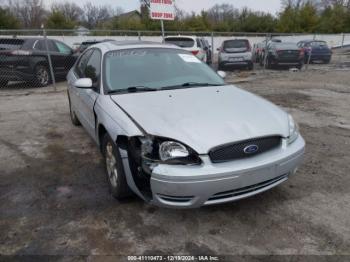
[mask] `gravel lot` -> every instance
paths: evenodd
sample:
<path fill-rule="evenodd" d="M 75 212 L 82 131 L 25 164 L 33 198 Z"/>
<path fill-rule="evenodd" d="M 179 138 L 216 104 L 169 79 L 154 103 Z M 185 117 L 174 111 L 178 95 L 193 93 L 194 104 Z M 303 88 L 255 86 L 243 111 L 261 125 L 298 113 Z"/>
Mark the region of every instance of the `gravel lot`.
<path fill-rule="evenodd" d="M 58 92 L 51 92 L 52 88 L 42 89 L 4 89 L 0 91 L 0 255 L 110 255 L 175 254 L 248 255 L 346 255 L 350 258 L 350 69 L 314 65 L 311 70 L 304 72 L 275 71 L 229 74 L 228 80 L 281 106 L 291 113 L 299 123 L 301 131 L 307 143 L 306 161 L 297 174 L 280 186 L 268 192 L 242 201 L 218 206 L 206 207 L 196 210 L 174 210 L 162 209 L 148 205 L 135 197 L 125 202 L 118 202 L 109 195 L 101 157 L 97 148 L 82 128 L 75 127 L 70 123 L 67 98 L 64 83 L 59 84 Z"/>

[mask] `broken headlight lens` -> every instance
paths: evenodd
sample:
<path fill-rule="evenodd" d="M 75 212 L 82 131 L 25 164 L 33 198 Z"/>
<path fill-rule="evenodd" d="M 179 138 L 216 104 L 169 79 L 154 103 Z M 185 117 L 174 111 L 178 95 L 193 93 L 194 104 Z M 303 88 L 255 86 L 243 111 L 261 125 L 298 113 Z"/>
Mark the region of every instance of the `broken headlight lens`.
<path fill-rule="evenodd" d="M 289 133 L 288 144 L 290 144 L 292 143 L 298 138 L 299 132 L 297 123 L 296 123 L 291 115 L 288 115 L 289 123 Z"/>
<path fill-rule="evenodd" d="M 149 137 L 145 138 L 140 138 L 141 144 L 142 142 L 141 148 L 142 154 L 144 158 L 153 161 L 167 164 L 192 165 L 200 164 L 201 161 L 198 155 L 195 151 L 179 142 L 170 140 L 164 138 L 156 137 Z"/>

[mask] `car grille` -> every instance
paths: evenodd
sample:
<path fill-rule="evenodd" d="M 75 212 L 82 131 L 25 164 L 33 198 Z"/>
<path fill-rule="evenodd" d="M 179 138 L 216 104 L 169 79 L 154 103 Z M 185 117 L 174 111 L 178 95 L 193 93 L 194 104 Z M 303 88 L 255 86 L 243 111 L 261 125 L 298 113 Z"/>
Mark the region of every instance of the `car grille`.
<path fill-rule="evenodd" d="M 279 146 L 281 142 L 281 137 L 277 136 L 271 136 L 273 137 L 268 137 L 253 139 L 248 140 L 232 144 L 220 146 L 214 149 L 209 152 L 209 157 L 213 163 L 220 163 L 249 157 L 266 152 Z M 256 152 L 247 152 L 245 149 L 250 146 L 256 146 L 257 148 Z"/>
<path fill-rule="evenodd" d="M 209 198 L 206 204 L 210 204 L 210 201 L 223 200 L 228 198 L 237 197 L 244 195 L 263 189 L 279 182 L 281 182 L 287 179 L 288 177 L 288 173 L 284 175 L 280 176 L 270 180 L 265 181 L 260 183 L 245 187 L 234 190 L 222 192 L 216 194 Z"/>

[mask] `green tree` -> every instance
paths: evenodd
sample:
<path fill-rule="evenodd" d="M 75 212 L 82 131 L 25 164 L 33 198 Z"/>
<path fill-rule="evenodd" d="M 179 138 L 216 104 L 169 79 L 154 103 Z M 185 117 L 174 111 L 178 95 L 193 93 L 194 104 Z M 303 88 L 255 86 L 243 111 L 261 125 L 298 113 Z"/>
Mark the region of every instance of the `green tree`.
<path fill-rule="evenodd" d="M 276 25 L 276 21 L 274 17 L 272 15 L 261 12 L 254 12 L 250 10 L 247 9 L 246 11 L 241 13 L 239 17 L 239 31 L 246 32 L 274 32 L 275 30 Z"/>
<path fill-rule="evenodd" d="M 282 33 L 299 32 L 301 31 L 299 20 L 299 12 L 298 8 L 294 7 L 293 7 L 289 5 L 281 12 L 279 16 L 279 20 L 277 26 L 277 31 Z"/>
<path fill-rule="evenodd" d="M 307 2 L 307 3 L 303 5 L 299 11 L 299 21 L 298 19 L 300 30 L 301 28 L 301 32 L 310 33 L 315 32 L 317 28 L 319 21 L 319 16 L 318 16 L 316 7 L 309 2 Z"/>
<path fill-rule="evenodd" d="M 119 30 L 145 30 L 145 26 L 140 20 L 122 18 L 114 17 L 112 23 L 112 29 Z"/>
<path fill-rule="evenodd" d="M 48 16 L 46 26 L 49 29 L 74 29 L 75 25 L 75 23 L 67 18 L 65 16 L 62 12 L 58 11 L 54 11 Z"/>
<path fill-rule="evenodd" d="M 185 27 L 186 27 L 188 31 L 208 31 L 208 29 L 206 21 L 204 20 L 202 15 L 196 15 L 195 13 L 191 13 L 193 14 L 185 20 Z"/>
<path fill-rule="evenodd" d="M 14 16 L 6 9 L 4 9 L 0 7 L 0 29 L 17 29 L 20 27 L 20 23 L 18 19 Z"/>
<path fill-rule="evenodd" d="M 350 11 L 346 9 L 343 5 L 335 4 L 337 5 L 335 5 L 331 7 L 327 7 L 322 13 L 320 18 L 320 22 L 318 25 L 318 31 L 324 33 L 336 33 L 349 32 L 350 30 Z"/>

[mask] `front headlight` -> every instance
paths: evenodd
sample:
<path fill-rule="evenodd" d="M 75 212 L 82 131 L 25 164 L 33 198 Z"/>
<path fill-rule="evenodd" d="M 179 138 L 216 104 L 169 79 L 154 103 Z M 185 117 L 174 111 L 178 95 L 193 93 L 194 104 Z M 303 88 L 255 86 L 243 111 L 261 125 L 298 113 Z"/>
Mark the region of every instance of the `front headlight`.
<path fill-rule="evenodd" d="M 168 164 L 178 164 L 193 165 L 200 164 L 201 161 L 198 155 L 194 150 L 187 146 L 179 142 L 170 140 L 165 138 L 157 137 L 149 137 L 145 138 L 139 138 L 142 144 L 141 148 L 142 154 L 144 158 L 156 163 L 158 162 Z"/>
<path fill-rule="evenodd" d="M 292 143 L 298 138 L 299 132 L 297 123 L 296 123 L 291 115 L 288 115 L 289 123 L 289 131 L 288 144 L 290 144 Z"/>
<path fill-rule="evenodd" d="M 177 142 L 171 141 L 168 141 L 161 143 L 159 147 L 159 156 L 162 161 L 166 161 L 170 159 L 183 158 L 185 158 L 189 156 L 189 152 L 185 146 Z"/>

